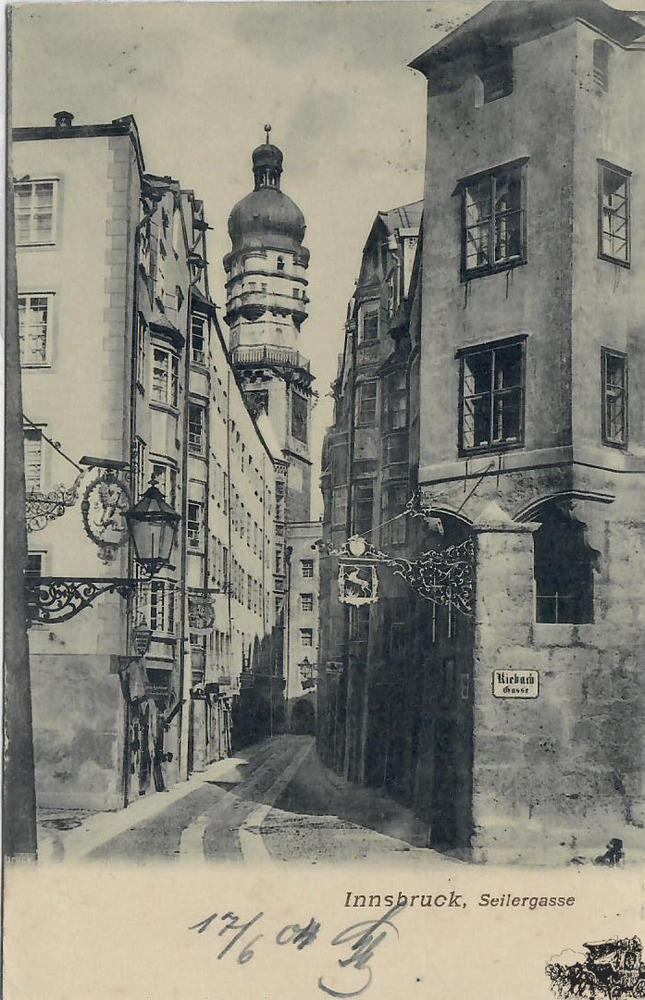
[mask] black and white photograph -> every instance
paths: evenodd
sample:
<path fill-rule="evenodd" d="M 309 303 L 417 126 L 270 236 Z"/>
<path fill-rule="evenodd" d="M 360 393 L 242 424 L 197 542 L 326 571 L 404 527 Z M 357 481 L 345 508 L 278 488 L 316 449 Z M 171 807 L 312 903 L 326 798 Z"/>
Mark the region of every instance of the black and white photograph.
<path fill-rule="evenodd" d="M 353 0 L 349 2 L 130 2 L 18 3 L 6 8 L 6 160 L 4 614 L 4 723 L 5 985 L 7 1000 L 274 999 L 320 997 L 613 998 L 645 996 L 642 955 L 645 842 L 645 15 L 622 0 Z M 97 921 L 75 974 L 51 958 Z M 483 941 L 507 934 L 517 943 L 513 963 Z M 433 935 L 442 953 L 404 941 Z M 215 962 L 208 984 L 197 977 L 206 955 Z"/>

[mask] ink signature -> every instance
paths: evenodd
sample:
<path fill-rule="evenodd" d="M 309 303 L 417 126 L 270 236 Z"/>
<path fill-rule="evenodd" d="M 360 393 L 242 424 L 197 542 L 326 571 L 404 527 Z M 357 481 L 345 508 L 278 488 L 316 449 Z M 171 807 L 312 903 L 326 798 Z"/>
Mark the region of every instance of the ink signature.
<path fill-rule="evenodd" d="M 332 977 L 320 976 L 318 980 L 318 988 L 331 997 L 344 999 L 360 996 L 370 985 L 373 978 L 373 970 L 370 964 L 378 947 L 392 930 L 399 936 L 394 919 L 407 904 L 403 903 L 392 907 L 380 919 L 362 921 L 351 925 L 335 935 L 330 942 L 333 947 L 344 947 L 343 955 L 336 961 L 339 969 Z M 321 932 L 321 923 L 312 916 L 306 924 L 288 923 L 281 927 L 274 936 L 258 930 L 266 914 L 261 910 L 248 920 L 231 911 L 220 914 L 216 912 L 188 928 L 201 934 L 209 930 L 222 940 L 222 946 L 216 956 L 219 961 L 234 955 L 237 964 L 245 965 L 255 957 L 258 941 L 273 939 L 275 944 L 281 947 L 292 946 L 300 951 L 316 942 Z M 358 978 L 351 979 L 344 975 L 346 971 L 358 973 Z"/>

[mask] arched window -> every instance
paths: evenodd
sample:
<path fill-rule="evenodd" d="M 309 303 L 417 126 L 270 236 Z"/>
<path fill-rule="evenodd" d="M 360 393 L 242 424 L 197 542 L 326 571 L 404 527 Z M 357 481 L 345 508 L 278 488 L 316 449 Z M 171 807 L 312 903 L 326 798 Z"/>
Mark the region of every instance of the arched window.
<path fill-rule="evenodd" d="M 586 526 L 578 521 L 559 505 L 549 504 L 535 518 L 543 523 L 534 535 L 534 573 L 536 592 L 536 621 L 548 623 L 587 623 L 593 621 L 593 568 L 595 553 L 588 545 L 584 536 Z"/>
<path fill-rule="evenodd" d="M 603 40 L 595 40 L 593 44 L 593 81 L 598 90 L 604 92 L 608 92 L 609 88 L 609 70 L 610 58 L 612 50 L 610 46 Z"/>

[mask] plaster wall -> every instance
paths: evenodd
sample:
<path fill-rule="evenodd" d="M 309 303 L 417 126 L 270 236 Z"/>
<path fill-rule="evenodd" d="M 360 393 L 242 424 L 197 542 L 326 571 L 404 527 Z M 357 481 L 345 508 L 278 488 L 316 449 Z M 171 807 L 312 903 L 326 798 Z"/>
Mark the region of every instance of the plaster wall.
<path fill-rule="evenodd" d="M 423 349 L 420 374 L 422 406 L 420 433 L 420 482 L 433 481 L 439 463 L 452 463 L 463 471 L 467 463 L 458 457 L 459 362 L 455 357 L 457 349 L 517 334 L 527 334 L 525 440 L 527 452 L 571 443 L 571 389 L 570 344 L 574 113 L 576 74 L 576 34 L 573 26 L 514 48 L 514 91 L 507 97 L 476 108 L 474 75 L 465 78 L 458 90 L 429 95 L 423 262 Z M 461 282 L 461 198 L 456 186 L 460 178 L 527 156 L 528 257 L 526 265 Z"/>

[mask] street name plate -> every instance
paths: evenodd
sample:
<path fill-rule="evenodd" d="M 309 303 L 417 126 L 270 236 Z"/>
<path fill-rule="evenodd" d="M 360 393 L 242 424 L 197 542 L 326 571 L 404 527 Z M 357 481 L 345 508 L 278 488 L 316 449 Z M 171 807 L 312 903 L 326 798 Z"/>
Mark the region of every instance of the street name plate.
<path fill-rule="evenodd" d="M 496 670 L 492 672 L 492 692 L 494 697 L 500 698 L 530 699 L 539 697 L 539 671 L 530 670 Z"/>

